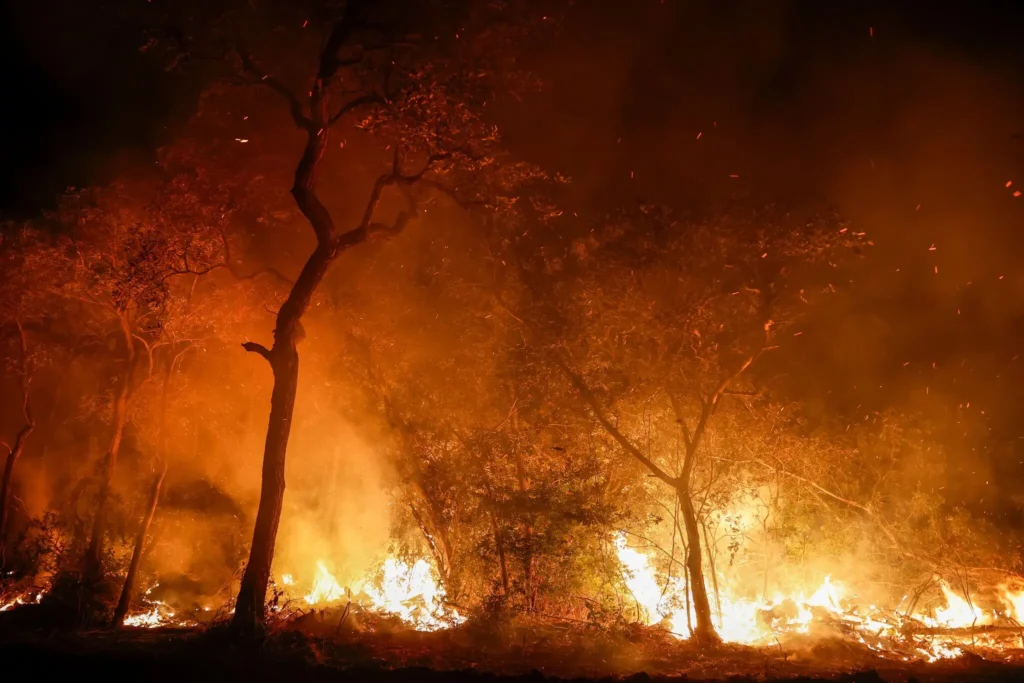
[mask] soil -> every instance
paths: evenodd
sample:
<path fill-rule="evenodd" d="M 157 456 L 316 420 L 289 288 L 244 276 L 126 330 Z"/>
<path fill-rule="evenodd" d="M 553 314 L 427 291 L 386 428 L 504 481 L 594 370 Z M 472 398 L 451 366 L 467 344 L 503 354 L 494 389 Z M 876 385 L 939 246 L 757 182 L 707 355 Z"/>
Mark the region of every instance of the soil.
<path fill-rule="evenodd" d="M 292 630 L 279 632 L 257 644 L 237 645 L 224 632 L 213 629 L 202 633 L 177 629 L 153 629 L 49 634 L 30 632 L 0 634 L 0 655 L 6 680 L 71 680 L 100 675 L 106 680 L 137 680 L 156 683 L 192 681 L 305 682 L 333 681 L 387 683 L 540 683 L 544 681 L 630 681 L 634 682 L 695 680 L 720 681 L 836 681 L 871 683 L 878 681 L 979 681 L 1024 681 L 1024 666 L 967 656 L 930 665 L 875 661 L 873 666 L 852 665 L 846 657 L 830 656 L 826 650 L 808 651 L 801 657 L 746 648 L 725 648 L 711 655 L 697 653 L 681 642 L 660 658 L 651 656 L 660 646 L 644 648 L 646 662 L 638 654 L 602 657 L 596 662 L 585 648 L 565 651 L 506 647 L 502 657 L 475 647 L 480 662 L 474 662 L 452 637 L 433 634 L 397 633 L 326 640 Z M 616 675 L 595 675 L 599 669 Z"/>

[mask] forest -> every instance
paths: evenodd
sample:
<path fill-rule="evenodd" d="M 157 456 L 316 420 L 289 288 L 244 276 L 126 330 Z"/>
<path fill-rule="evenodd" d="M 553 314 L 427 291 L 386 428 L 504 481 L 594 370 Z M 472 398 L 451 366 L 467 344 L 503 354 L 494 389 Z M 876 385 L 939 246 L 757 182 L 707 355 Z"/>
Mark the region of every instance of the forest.
<path fill-rule="evenodd" d="M 644 671 L 737 674 L 784 672 L 1016 665 L 1024 651 L 1024 500 L 1000 463 L 1019 460 L 1020 375 L 1015 349 L 983 338 L 1018 338 L 1024 316 L 989 324 L 986 308 L 1019 297 L 1020 273 L 994 270 L 957 288 L 954 320 L 974 316 L 960 338 L 929 325 L 895 343 L 878 331 L 922 304 L 866 295 L 861 283 L 889 264 L 871 224 L 824 202 L 765 201 L 754 193 L 695 203 L 683 192 L 581 203 L 574 175 L 521 143 L 523 109 L 552 87 L 530 55 L 561 39 L 575 10 L 572 2 L 225 2 L 115 3 L 111 18 L 137 32 L 139 53 L 192 92 L 189 107 L 146 164 L 64 192 L 39 213 L 5 219 L 0 234 L 0 457 L 0 634 L 121 639 L 160 633 L 282 648 L 297 637 L 326 659 L 357 651 L 393 666 L 474 667 L 599 676 Z M 1017 187 L 1008 179 L 994 194 L 1020 220 Z M 857 358 L 870 353 L 885 369 L 858 379 Z M 968 488 L 967 470 L 995 488 Z M 946 275 L 929 260 L 926 275 Z"/>

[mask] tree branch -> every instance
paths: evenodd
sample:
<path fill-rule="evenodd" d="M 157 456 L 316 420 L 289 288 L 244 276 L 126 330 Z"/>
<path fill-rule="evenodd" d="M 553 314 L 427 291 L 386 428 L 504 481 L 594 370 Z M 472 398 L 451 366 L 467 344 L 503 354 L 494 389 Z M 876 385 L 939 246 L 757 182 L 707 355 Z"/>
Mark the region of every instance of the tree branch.
<path fill-rule="evenodd" d="M 293 121 L 297 127 L 308 132 L 312 131 L 313 125 L 312 120 L 306 116 L 301 103 L 295 94 L 282 82 L 261 72 L 256 65 L 251 56 L 239 50 L 236 50 L 244 69 L 253 76 L 260 79 L 256 83 L 269 87 L 283 97 L 288 104 Z"/>
<path fill-rule="evenodd" d="M 188 263 L 187 252 L 183 256 L 185 267 L 181 269 L 173 269 L 167 277 L 178 275 L 189 274 L 197 276 L 202 276 L 221 269 L 227 270 L 230 274 L 238 280 L 254 280 L 263 275 L 269 275 L 290 288 L 295 282 L 273 267 L 264 267 L 247 274 L 241 273 L 233 263 L 229 241 L 225 232 L 221 229 L 220 236 L 223 253 L 223 261 L 201 269 L 191 268 Z"/>
<path fill-rule="evenodd" d="M 361 107 L 372 104 L 386 105 L 387 101 L 377 93 L 357 97 L 342 105 L 336 113 L 329 118 L 328 125 L 332 125 L 349 113 Z"/>
<path fill-rule="evenodd" d="M 474 208 L 479 207 L 489 208 L 495 205 L 485 199 L 469 199 L 459 196 L 456 190 L 438 181 L 431 179 L 422 179 L 420 182 L 425 186 L 435 189 L 448 197 L 457 205 L 464 210 L 469 211 Z"/>
<path fill-rule="evenodd" d="M 903 554 L 911 557 L 915 557 L 903 548 L 892 532 L 879 518 L 876 512 L 869 506 L 844 497 L 826 488 L 807 478 L 792 472 L 780 466 L 773 466 L 757 458 L 751 458 L 755 463 L 808 485 L 816 491 L 834 500 L 857 510 L 873 520 L 890 541 L 893 547 Z"/>
<path fill-rule="evenodd" d="M 691 436 L 683 412 L 682 407 L 675 393 L 670 390 L 666 390 L 670 400 L 676 418 L 677 424 L 679 424 L 684 443 L 684 447 L 687 452 L 690 450 Z"/>
<path fill-rule="evenodd" d="M 269 362 L 271 362 L 271 351 L 264 346 L 255 342 L 245 342 L 241 345 L 246 351 L 259 354 Z"/>
<path fill-rule="evenodd" d="M 431 155 L 418 172 L 410 174 L 401 174 L 400 151 L 396 148 L 393 154 L 391 171 L 381 175 L 376 179 L 365 207 L 363 217 L 358 226 L 342 234 L 335 240 L 334 250 L 343 251 L 372 237 L 379 235 L 392 237 L 402 232 L 411 220 L 419 216 L 414 204 L 406 211 L 400 212 L 394 223 L 390 225 L 374 222 L 373 217 L 380 202 L 384 191 L 389 186 L 397 184 L 410 185 L 417 182 L 439 162 L 452 156 L 448 153 Z"/>
<path fill-rule="evenodd" d="M 622 434 L 606 417 L 596 397 L 581 377 L 560 360 L 556 358 L 555 363 L 563 372 L 580 395 L 589 406 L 598 421 L 609 435 L 628 453 L 644 465 L 656 477 L 675 489 L 680 481 L 675 477 L 671 476 L 645 455 Z"/>
<path fill-rule="evenodd" d="M 295 282 L 273 267 L 264 267 L 247 274 L 237 270 L 237 267 L 226 262 L 222 262 L 203 269 L 185 269 L 172 271 L 168 276 L 183 275 L 191 274 L 189 275 L 203 276 L 218 270 L 227 270 L 236 280 L 254 280 L 261 276 L 266 275 L 272 276 L 282 284 L 291 287 Z"/>
<path fill-rule="evenodd" d="M 153 366 L 153 348 L 144 338 L 137 334 L 132 333 L 132 337 L 142 343 L 147 353 L 148 362 L 147 379 L 152 376 Z"/>
<path fill-rule="evenodd" d="M 412 184 L 422 179 L 424 175 L 430 171 L 438 162 L 450 159 L 454 154 L 447 152 L 430 155 L 419 172 L 409 175 L 401 175 L 397 153 L 396 151 L 395 161 L 393 165 L 393 172 L 395 175 L 395 182 L 406 184 Z"/>

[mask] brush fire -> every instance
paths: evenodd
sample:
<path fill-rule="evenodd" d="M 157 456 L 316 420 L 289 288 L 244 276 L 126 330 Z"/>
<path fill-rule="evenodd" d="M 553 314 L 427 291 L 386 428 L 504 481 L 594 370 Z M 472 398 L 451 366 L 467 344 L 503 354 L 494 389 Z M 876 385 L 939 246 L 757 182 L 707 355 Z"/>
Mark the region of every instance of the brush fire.
<path fill-rule="evenodd" d="M 968 51 L 911 48 L 968 31 L 969 20 L 930 33 L 892 8 L 778 8 L 673 2 L 581 3 L 558 0 L 135 2 L 89 17 L 68 0 L 26 2 L 14 51 L 50 30 L 24 80 L 55 92 L 14 98 L 16 146 L 47 165 L 15 172 L 0 190 L 32 205 L 0 208 L 0 671 L 44 658 L 133 678 L 181 681 L 184 660 L 214 679 L 323 679 L 325 670 L 427 667 L 442 680 L 471 674 L 579 676 L 802 677 L 1020 676 L 1024 668 L 1024 360 L 1024 279 L 1019 124 L 1024 115 L 1011 59 L 962 64 Z M 87 164 L 80 137 L 110 152 Z M 127 82 L 82 74 L 100 62 Z M 96 133 L 60 117 L 77 106 Z M 18 126 L 53 126 L 45 141 Z M 79 35 L 120 45 L 78 47 Z"/>

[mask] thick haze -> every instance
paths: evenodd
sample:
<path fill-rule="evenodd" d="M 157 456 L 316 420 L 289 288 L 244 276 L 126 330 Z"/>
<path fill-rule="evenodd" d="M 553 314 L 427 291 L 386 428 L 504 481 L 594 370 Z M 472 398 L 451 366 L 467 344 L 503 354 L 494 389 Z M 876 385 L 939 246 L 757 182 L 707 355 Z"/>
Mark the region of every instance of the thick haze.
<path fill-rule="evenodd" d="M 964 452 L 948 483 L 964 501 L 983 501 L 998 477 L 1008 497 L 1023 481 L 1019 342 L 1024 328 L 1024 199 L 1012 195 L 1024 186 L 1024 32 L 1019 19 L 994 3 L 964 3 L 956 10 L 923 4 L 786 2 L 576 1 L 556 42 L 536 45 L 530 65 L 547 83 L 544 91 L 524 101 L 495 103 L 511 146 L 530 159 L 573 177 L 563 200 L 581 221 L 594 219 L 611 207 L 640 200 L 669 203 L 698 216 L 732 206 L 780 204 L 799 214 L 832 207 L 875 242 L 831 314 L 803 336 L 797 349 L 815 370 L 793 380 L 793 391 L 809 405 L 856 420 L 893 406 L 922 410 L 942 426 L 949 445 Z M 5 10 L 3 45 L 10 106 L 3 106 L 4 210 L 36 212 L 67 186 L 106 181 L 112 172 L 146 168 L 158 143 L 179 125 L 194 103 L 187 87 L 156 70 L 136 51 L 136 33 L 107 24 L 101 13 L 68 13 L 72 3 L 49 1 Z M 238 449 L 258 457 L 266 390 L 253 410 L 251 438 Z M 415 271 L 414 255 L 399 245 L 387 273 Z M 255 472 L 203 473 L 212 479 L 246 479 L 241 488 L 255 493 Z M 357 502 L 370 527 L 386 503 L 371 497 Z M 357 462 L 363 446 L 338 420 L 338 431 Z M 299 548 L 308 544 L 303 529 L 284 534 Z M 367 466 L 367 491 L 386 475 Z M 302 243 L 290 245 L 285 257 L 303 258 Z M 315 544 L 359 543 L 350 539 L 318 539 Z M 312 467 L 300 476 L 315 479 L 325 471 Z M 325 465 L 335 456 L 326 450 L 315 459 Z M 316 445 L 341 437 L 314 434 Z"/>
<path fill-rule="evenodd" d="M 911 7 L 911 3 L 852 3 L 840 8 L 819 3 L 579 3 L 559 43 L 537 53 L 536 67 L 550 82 L 540 101 L 519 106 L 511 120 L 514 140 L 536 157 L 572 175 L 572 208 L 595 213 L 616 203 L 639 200 L 671 203 L 697 213 L 737 205 L 779 204 L 800 214 L 831 206 L 875 243 L 831 320 L 822 322 L 800 341 L 818 371 L 798 380 L 820 398 L 856 418 L 893 404 L 919 409 L 948 428 L 947 438 L 964 437 L 962 467 L 950 478 L 966 501 L 984 501 L 997 474 L 1018 479 L 1024 471 L 1019 425 L 1020 334 L 1024 331 L 1024 199 L 1012 194 L 1024 185 L 1024 53 L 1019 22 L 997 5 L 963 3 L 959 8 Z M 993 431 L 1003 447 L 979 461 L 971 427 L 958 428 L 961 421 L 980 420 L 979 432 Z"/>

